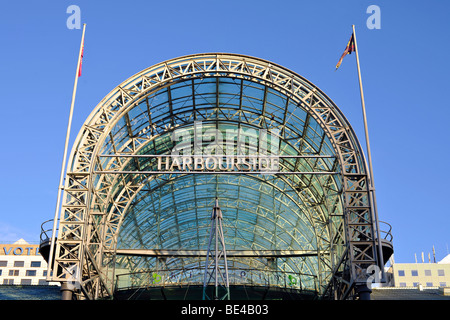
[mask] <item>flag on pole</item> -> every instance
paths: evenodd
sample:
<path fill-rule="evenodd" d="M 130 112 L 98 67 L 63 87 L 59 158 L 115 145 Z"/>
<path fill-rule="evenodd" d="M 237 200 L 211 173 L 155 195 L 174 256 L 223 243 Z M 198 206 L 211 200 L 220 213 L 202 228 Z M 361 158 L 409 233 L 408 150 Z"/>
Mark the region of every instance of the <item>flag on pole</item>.
<path fill-rule="evenodd" d="M 355 52 L 355 47 L 354 34 L 352 33 L 351 37 L 347 45 L 345 50 L 336 66 L 336 70 L 338 69 L 342 62 L 344 57 L 348 54 L 350 54 L 353 52 Z"/>
<path fill-rule="evenodd" d="M 81 51 L 81 55 L 79 65 L 78 77 L 82 76 L 81 75 L 82 66 L 82 62 L 84 50 L 84 38 L 83 41 Z"/>

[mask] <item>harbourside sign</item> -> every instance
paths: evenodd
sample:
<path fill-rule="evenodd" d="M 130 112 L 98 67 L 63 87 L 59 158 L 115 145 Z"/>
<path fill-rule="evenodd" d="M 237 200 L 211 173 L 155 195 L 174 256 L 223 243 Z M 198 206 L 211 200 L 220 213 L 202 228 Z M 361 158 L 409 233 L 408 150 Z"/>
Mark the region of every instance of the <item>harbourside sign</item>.
<path fill-rule="evenodd" d="M 180 155 L 176 156 L 171 155 L 167 156 L 157 156 L 157 169 L 161 171 L 237 171 L 241 172 L 258 171 L 264 171 L 275 172 L 279 170 L 279 158 L 276 156 L 216 156 L 212 155 L 196 156 L 184 156 Z"/>
<path fill-rule="evenodd" d="M 166 154 L 132 154 L 128 153 L 102 154 L 99 158 L 116 158 L 117 162 L 109 161 L 105 162 L 102 170 L 96 170 L 95 174 L 132 174 L 136 173 L 145 174 L 202 174 L 206 173 L 217 174 L 335 174 L 327 171 L 303 172 L 281 170 L 280 159 L 285 158 L 329 158 L 335 156 L 311 154 L 299 155 L 280 154 L 280 130 L 276 128 L 270 130 L 250 128 L 231 128 L 221 129 L 217 127 L 212 128 L 204 126 L 201 121 L 195 121 L 194 126 L 175 129 L 170 135 L 171 142 L 162 142 L 173 147 L 165 149 Z M 147 162 L 144 170 L 127 170 L 126 160 L 118 158 L 138 158 L 137 163 L 141 163 L 139 158 L 151 158 L 150 162 Z"/>
<path fill-rule="evenodd" d="M 278 171 L 279 167 L 278 155 L 280 142 L 278 129 L 274 129 L 270 131 L 263 129 L 245 128 L 220 130 L 217 128 L 208 128 L 203 125 L 201 121 L 195 121 L 193 129 L 180 128 L 175 130 L 172 134 L 171 139 L 175 145 L 170 155 L 165 155 L 157 156 L 157 171 L 215 171 L 213 172 L 230 171 L 246 172 L 255 171 Z"/>
<path fill-rule="evenodd" d="M 250 128 L 230 128 L 222 129 L 204 126 L 201 121 L 195 121 L 193 127 L 179 128 L 175 129 L 170 135 L 172 148 L 168 150 L 166 154 L 135 154 L 101 155 L 101 157 L 130 157 L 153 158 L 151 166 L 147 166 L 145 173 L 275 173 L 279 172 L 280 131 L 276 128 L 271 130 Z M 106 173 L 115 173 L 113 170 Z"/>

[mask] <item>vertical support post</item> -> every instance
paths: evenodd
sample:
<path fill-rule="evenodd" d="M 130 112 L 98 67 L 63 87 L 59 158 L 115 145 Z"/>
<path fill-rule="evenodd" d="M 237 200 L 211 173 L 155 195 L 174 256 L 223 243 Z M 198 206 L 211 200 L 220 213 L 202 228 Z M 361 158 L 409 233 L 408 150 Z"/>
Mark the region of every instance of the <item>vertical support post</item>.
<path fill-rule="evenodd" d="M 55 239 L 61 199 L 61 194 L 64 187 L 64 178 L 67 154 L 70 135 L 73 114 L 76 92 L 79 74 L 81 65 L 80 63 L 82 58 L 85 32 L 86 24 L 83 24 L 83 28 L 81 42 L 78 57 L 78 61 L 76 70 L 71 103 L 67 128 L 66 135 L 65 144 L 62 163 L 61 168 L 59 185 L 58 186 L 57 201 L 55 211 L 53 223 L 53 228 L 50 246 L 50 249 L 47 272 L 47 280 L 49 281 L 51 278 L 51 268 L 52 264 L 55 268 L 57 268 L 56 264 L 52 263 L 54 257 Z"/>
<path fill-rule="evenodd" d="M 66 282 L 63 282 L 61 285 L 60 292 L 61 290 L 61 300 L 72 300 L 73 294 L 73 287 L 69 286 L 70 285 Z"/>
<path fill-rule="evenodd" d="M 210 233 L 205 264 L 203 288 L 203 300 L 211 299 L 207 293 L 208 286 L 214 276 L 214 295 L 212 298 L 215 300 L 230 300 L 229 284 L 227 258 L 222 223 L 223 216 L 218 204 L 218 199 L 216 198 L 214 207 L 212 212 Z M 214 240 L 214 258 L 211 262 L 210 260 L 213 238 Z M 221 270 L 220 261 L 223 256 L 224 270 Z M 225 289 L 225 293 L 222 296 L 220 290 L 221 288 Z M 208 270 L 212 268 L 210 272 Z"/>
<path fill-rule="evenodd" d="M 356 286 L 356 290 L 358 294 L 359 298 L 359 300 L 371 300 L 371 298 L 370 296 L 372 291 L 370 287 L 370 284 L 366 283 L 361 283 Z"/>
<path fill-rule="evenodd" d="M 374 224 L 376 228 L 377 245 L 378 249 L 376 252 L 380 269 L 382 275 L 380 281 L 385 282 L 384 261 L 382 253 L 382 248 L 380 235 L 378 214 L 377 207 L 374 179 L 372 161 L 370 145 L 366 113 L 365 104 L 360 67 L 359 55 L 356 37 L 355 29 L 355 25 L 352 25 L 354 41 L 356 58 L 360 91 L 361 100 L 363 117 L 365 132 L 365 136 L 367 152 L 369 169 L 369 194 L 371 197 L 373 208 L 373 213 L 372 217 L 374 220 Z"/>

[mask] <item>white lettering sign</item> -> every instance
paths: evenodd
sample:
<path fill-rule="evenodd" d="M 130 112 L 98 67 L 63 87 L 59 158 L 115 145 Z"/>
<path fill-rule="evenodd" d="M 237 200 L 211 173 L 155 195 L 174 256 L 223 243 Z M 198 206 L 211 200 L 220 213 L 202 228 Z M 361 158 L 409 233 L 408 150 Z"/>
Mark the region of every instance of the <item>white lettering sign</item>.
<path fill-rule="evenodd" d="M 196 121 L 193 128 L 183 128 L 172 131 L 171 138 L 174 144 L 170 155 L 155 156 L 157 159 L 157 171 L 184 171 L 188 172 L 199 171 L 212 172 L 227 171 L 248 172 L 252 171 L 263 172 L 277 172 L 279 169 L 279 129 L 269 131 L 265 129 L 245 128 L 228 128 L 222 132 L 219 128 L 206 128 L 201 121 Z"/>

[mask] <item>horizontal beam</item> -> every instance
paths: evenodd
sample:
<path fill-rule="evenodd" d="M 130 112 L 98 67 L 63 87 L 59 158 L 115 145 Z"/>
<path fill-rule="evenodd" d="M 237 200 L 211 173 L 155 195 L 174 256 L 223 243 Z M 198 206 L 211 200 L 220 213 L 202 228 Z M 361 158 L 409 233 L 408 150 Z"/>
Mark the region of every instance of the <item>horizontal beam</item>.
<path fill-rule="evenodd" d="M 279 175 L 330 175 L 339 174 L 338 172 L 326 171 L 279 171 L 279 158 L 334 158 L 337 156 L 331 155 L 236 155 L 176 155 L 172 154 L 168 155 L 155 155 L 147 154 L 143 155 L 129 154 L 110 154 L 108 155 L 101 155 L 98 157 L 117 158 L 158 158 L 158 166 L 153 170 L 145 170 L 141 171 L 135 170 L 97 170 L 93 174 L 143 174 L 147 175 L 156 174 L 185 174 L 189 173 L 196 174 L 256 174 Z M 253 162 L 240 162 L 239 158 L 249 159 L 253 159 Z M 222 160 L 226 159 L 226 167 L 222 167 Z M 263 159 L 267 162 L 264 165 Z M 169 165 L 169 161 L 174 162 Z M 240 168 L 243 164 L 244 168 Z M 237 159 L 236 163 L 233 161 Z"/>
<path fill-rule="evenodd" d="M 318 254 L 326 254 L 329 252 L 322 250 L 227 250 L 226 253 L 227 257 L 263 257 L 267 258 L 286 257 L 297 257 L 318 256 Z M 142 256 L 166 258 L 173 257 L 199 257 L 207 255 L 207 250 L 175 250 L 153 249 L 117 249 L 114 253 L 113 249 L 107 253 L 125 256 Z"/>
<path fill-rule="evenodd" d="M 157 155 L 145 154 L 141 155 L 133 154 L 103 154 L 98 157 L 120 157 L 143 158 L 166 157 L 206 157 L 229 158 L 286 158 L 336 158 L 336 155 L 262 155 L 264 154 L 258 155 L 222 155 L 218 154 L 210 155 L 173 155 L 171 154 L 167 155 L 163 154 Z"/>
<path fill-rule="evenodd" d="M 304 172 L 294 171 L 290 172 L 272 171 L 136 171 L 124 171 L 116 170 L 118 171 L 108 170 L 103 171 L 94 171 L 94 174 L 255 174 L 278 175 L 329 175 L 342 174 L 339 172 L 329 172 L 325 171 L 309 172 Z"/>

